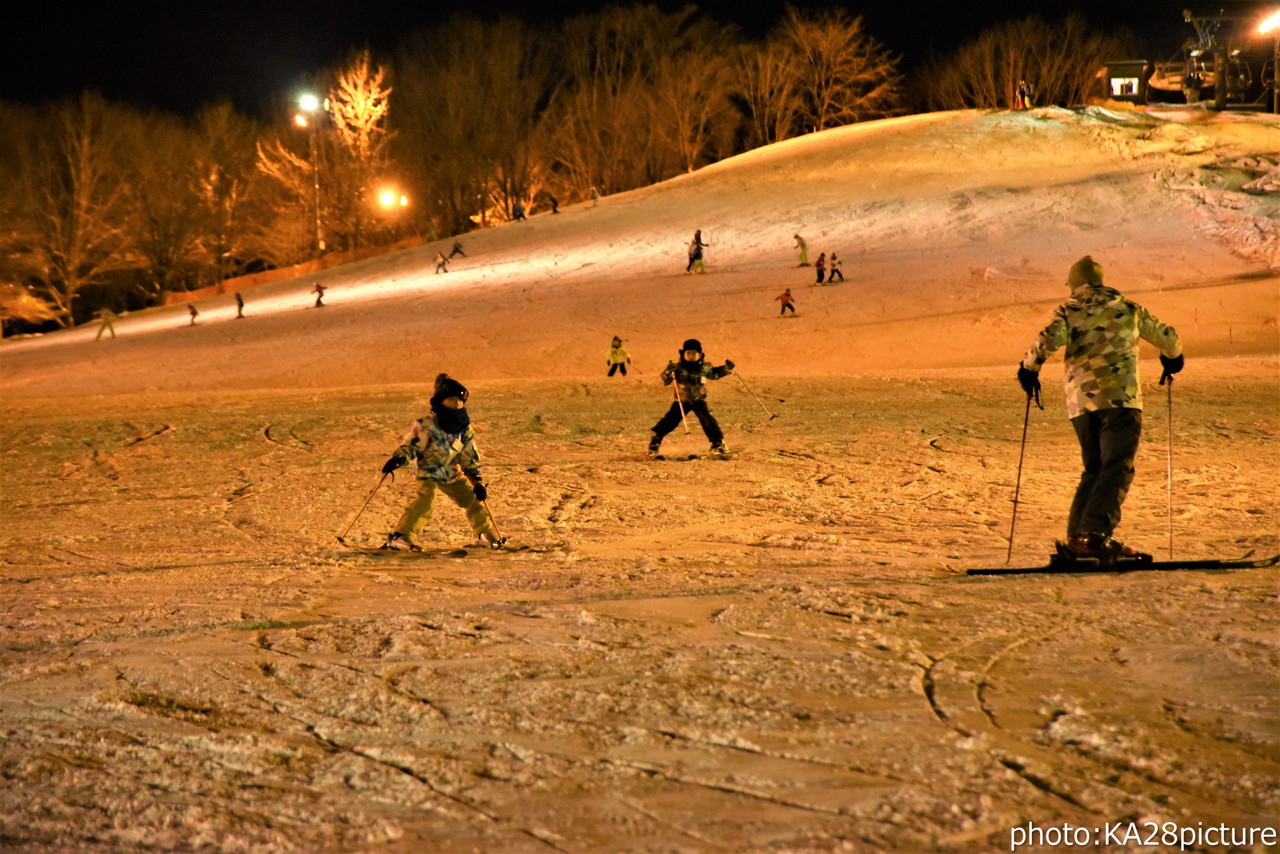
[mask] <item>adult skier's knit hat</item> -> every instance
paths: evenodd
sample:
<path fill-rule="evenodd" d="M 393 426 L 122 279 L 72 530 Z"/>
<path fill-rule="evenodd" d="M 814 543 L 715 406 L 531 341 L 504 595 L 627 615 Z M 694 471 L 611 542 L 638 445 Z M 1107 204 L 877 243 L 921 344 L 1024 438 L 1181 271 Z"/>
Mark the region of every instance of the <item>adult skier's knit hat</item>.
<path fill-rule="evenodd" d="M 433 400 L 443 400 L 450 397 L 457 397 L 464 401 L 468 398 L 468 390 L 461 383 L 442 372 L 436 379 Z"/>
<path fill-rule="evenodd" d="M 703 353 L 702 346 L 699 340 L 695 339 L 687 339 L 681 347 L 681 352 L 691 350 Z"/>
<path fill-rule="evenodd" d="M 1101 266 L 1093 260 L 1091 256 L 1086 255 L 1073 264 L 1069 273 L 1067 283 L 1073 289 L 1084 284 L 1090 284 L 1099 285 L 1103 284 L 1103 274 Z"/>

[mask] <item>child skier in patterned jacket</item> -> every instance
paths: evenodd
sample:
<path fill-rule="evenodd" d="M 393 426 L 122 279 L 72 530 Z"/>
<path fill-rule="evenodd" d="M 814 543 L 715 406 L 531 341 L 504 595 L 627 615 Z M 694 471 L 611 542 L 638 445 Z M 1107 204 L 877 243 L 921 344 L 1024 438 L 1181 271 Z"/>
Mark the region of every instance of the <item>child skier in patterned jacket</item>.
<path fill-rule="evenodd" d="M 723 434 L 716 420 L 709 411 L 706 401 L 705 381 L 722 379 L 733 371 L 734 363 L 727 359 L 721 368 L 705 364 L 701 343 L 696 339 L 687 339 L 682 346 L 678 362 L 669 362 L 661 375 L 664 385 L 676 384 L 675 397 L 667 412 L 652 429 L 653 433 L 648 449 L 650 456 L 657 456 L 663 439 L 682 422 L 686 412 L 695 413 L 711 446 L 711 453 L 724 454 Z"/>
<path fill-rule="evenodd" d="M 389 474 L 411 461 L 417 465 L 418 495 L 406 509 L 382 548 L 418 550 L 417 537 L 431 517 L 436 491 L 442 492 L 463 509 L 472 528 L 482 545 L 496 549 L 502 546 L 486 504 L 487 490 L 481 478 L 475 435 L 465 408 L 468 392 L 461 383 L 442 373 L 436 379 L 434 392 L 430 402 L 432 414 L 414 421 L 404 442 L 384 464 L 382 473 Z"/>

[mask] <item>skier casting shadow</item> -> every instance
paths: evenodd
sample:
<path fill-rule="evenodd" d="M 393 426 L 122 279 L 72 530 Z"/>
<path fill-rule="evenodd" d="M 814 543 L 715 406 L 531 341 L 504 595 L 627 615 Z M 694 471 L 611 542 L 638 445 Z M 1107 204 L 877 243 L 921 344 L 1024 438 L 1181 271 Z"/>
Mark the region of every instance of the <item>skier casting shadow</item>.
<path fill-rule="evenodd" d="M 704 433 L 711 444 L 710 452 L 722 456 L 725 452 L 722 430 L 709 411 L 706 400 L 705 381 L 722 379 L 733 371 L 734 363 L 729 359 L 720 367 L 713 367 L 705 363 L 701 343 L 696 339 L 688 339 L 683 344 L 678 362 L 669 362 L 661 375 L 664 385 L 676 384 L 675 399 L 666 413 L 652 429 L 653 434 L 648 447 L 650 456 L 658 456 L 662 440 L 683 421 L 686 412 L 691 412 L 697 416 Z"/>

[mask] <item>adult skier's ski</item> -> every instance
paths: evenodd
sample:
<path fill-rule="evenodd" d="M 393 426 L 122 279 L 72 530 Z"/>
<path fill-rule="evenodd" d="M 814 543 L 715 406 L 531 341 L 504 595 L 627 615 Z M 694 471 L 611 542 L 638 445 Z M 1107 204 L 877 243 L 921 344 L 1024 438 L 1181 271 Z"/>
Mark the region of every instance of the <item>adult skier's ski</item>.
<path fill-rule="evenodd" d="M 1244 558 L 1232 560 L 1211 559 L 1191 560 L 1169 560 L 1161 561 L 1128 559 L 1104 562 L 1094 559 L 1083 559 L 1069 560 L 1054 554 L 1047 565 L 1035 567 L 1015 567 L 977 568 L 965 570 L 967 575 L 1015 575 L 1026 574 L 1119 573 L 1137 571 L 1163 571 L 1266 568 L 1280 564 L 1280 555 L 1255 559 Z"/>
<path fill-rule="evenodd" d="M 399 558 L 408 559 L 455 558 L 465 557 L 469 554 L 468 549 L 440 547 L 436 548 L 428 547 L 415 550 L 407 549 L 387 549 L 379 547 L 370 547 L 348 546 L 350 552 L 378 558 L 395 559 Z"/>

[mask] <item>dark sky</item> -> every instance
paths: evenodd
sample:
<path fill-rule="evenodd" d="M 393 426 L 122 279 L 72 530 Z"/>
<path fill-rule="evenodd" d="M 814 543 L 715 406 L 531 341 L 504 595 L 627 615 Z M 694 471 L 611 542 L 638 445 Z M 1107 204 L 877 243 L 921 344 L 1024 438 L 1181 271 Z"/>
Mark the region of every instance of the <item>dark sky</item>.
<path fill-rule="evenodd" d="M 339 63 L 351 47 L 369 46 L 376 52 L 390 52 L 404 34 L 438 25 L 459 10 L 485 19 L 507 14 L 552 21 L 607 5 L 601 0 L 371 0 L 258 0 L 177 0 L 98 1 L 72 10 L 68 0 L 21 0 L 26 8 L 11 6 L 0 32 L 0 99 L 37 104 L 92 89 L 115 101 L 189 114 L 203 104 L 227 97 L 243 112 L 266 116 L 305 75 Z M 903 59 L 903 70 L 911 70 L 932 54 L 948 52 L 992 24 L 1035 14 L 1052 23 L 1074 8 L 1099 30 L 1126 28 L 1143 34 L 1162 47 L 1150 52 L 1171 52 L 1195 31 L 1181 19 L 1186 0 L 1043 0 L 1023 1 L 843 0 L 849 13 L 862 16 L 867 31 Z M 760 37 L 782 16 L 787 0 L 705 0 L 697 7 L 716 20 L 738 23 L 752 37 Z M 670 11 L 682 4 L 657 0 L 659 6 Z M 801 3 L 801 8 L 819 8 L 818 2 Z M 1261 10 L 1265 2 L 1244 5 Z"/>

